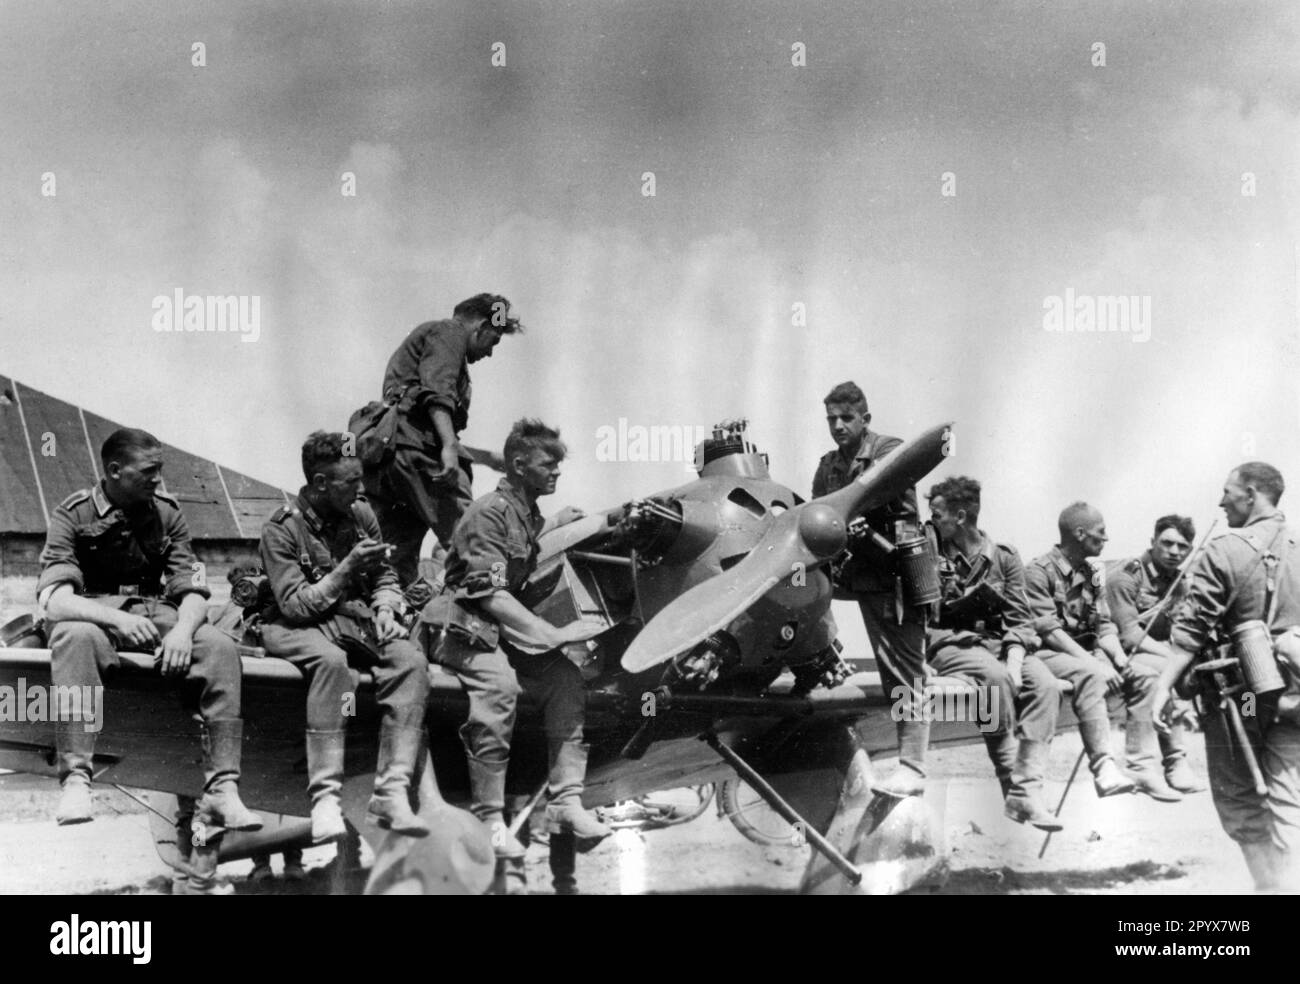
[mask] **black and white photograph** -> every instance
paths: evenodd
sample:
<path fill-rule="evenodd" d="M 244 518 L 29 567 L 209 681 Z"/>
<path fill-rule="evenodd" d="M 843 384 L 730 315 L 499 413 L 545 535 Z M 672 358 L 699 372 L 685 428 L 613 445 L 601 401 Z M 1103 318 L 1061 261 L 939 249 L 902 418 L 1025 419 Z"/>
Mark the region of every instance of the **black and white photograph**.
<path fill-rule="evenodd" d="M 1300 8 L 1288 0 L 989 0 L 428 0 L 0 2 L 0 894 L 20 896 L 585 895 L 1147 896 L 1143 907 L 1112 900 L 1098 954 L 1199 956 L 1225 968 L 1259 948 L 1233 906 L 1300 888 L 1300 528 L 1286 519 L 1300 476 Z M 70 909 L 49 931 L 50 955 L 143 954 L 148 945 Z M 1170 897 L 1224 896 L 1200 909 Z"/>

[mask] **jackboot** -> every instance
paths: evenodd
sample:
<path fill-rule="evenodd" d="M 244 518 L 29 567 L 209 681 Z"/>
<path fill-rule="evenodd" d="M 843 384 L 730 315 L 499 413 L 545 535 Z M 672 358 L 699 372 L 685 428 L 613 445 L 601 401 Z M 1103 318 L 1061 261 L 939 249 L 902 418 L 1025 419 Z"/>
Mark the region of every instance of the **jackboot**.
<path fill-rule="evenodd" d="M 317 731 L 308 729 L 306 739 L 309 791 L 312 799 L 311 830 L 313 843 L 318 844 L 340 840 L 346 836 L 347 830 L 341 810 L 340 791 L 344 775 L 345 731 Z"/>
<path fill-rule="evenodd" d="M 472 799 L 471 812 L 488 827 L 495 856 L 499 861 L 524 858 L 526 850 L 510 831 L 504 820 L 505 790 L 508 762 L 486 761 L 467 754 L 467 761 Z"/>
<path fill-rule="evenodd" d="M 1183 795 L 1170 787 L 1157 764 L 1156 750 L 1156 731 L 1152 720 L 1130 715 L 1125 725 L 1127 772 L 1137 791 L 1161 802 L 1180 802 Z"/>
<path fill-rule="evenodd" d="M 173 895 L 207 895 L 226 896 L 235 894 L 235 887 L 227 881 L 219 879 L 217 875 L 218 857 L 218 849 L 214 846 L 204 849 L 196 848 L 191 853 L 188 876 L 177 872 L 173 879 Z"/>
<path fill-rule="evenodd" d="M 987 751 L 1001 789 L 1004 799 L 1011 793 L 1013 785 L 1013 775 L 1017 754 L 1017 743 L 1012 732 L 1008 731 L 1001 734 L 985 734 L 984 739 Z"/>
<path fill-rule="evenodd" d="M 581 854 L 590 851 L 605 838 L 612 834 L 612 830 L 582 806 L 581 798 L 585 783 L 589 745 L 571 739 L 550 742 L 551 764 L 548 788 L 551 799 L 546 812 L 547 829 L 550 835 L 570 833 L 574 836 L 576 848 Z"/>
<path fill-rule="evenodd" d="M 198 804 L 197 817 L 204 824 L 239 831 L 259 831 L 263 825 L 262 819 L 242 803 L 238 790 L 242 741 L 242 721 L 238 719 L 205 721 L 201 726 L 201 743 L 203 751 L 205 779 L 205 792 Z"/>
<path fill-rule="evenodd" d="M 1157 732 L 1163 760 L 1163 765 L 1166 781 L 1170 787 L 1184 794 L 1203 792 L 1207 787 L 1196 775 L 1186 757 L 1182 733 L 1176 735 L 1163 732 Z M 1181 730 L 1178 725 L 1174 725 L 1175 729 Z"/>
<path fill-rule="evenodd" d="M 93 772 L 93 754 L 96 736 L 95 732 L 86 732 L 83 725 L 73 722 L 58 722 L 56 733 L 56 742 L 58 749 L 61 794 L 56 813 L 57 825 L 68 825 L 89 822 L 93 819 L 92 814 L 91 783 Z"/>
<path fill-rule="evenodd" d="M 1094 785 L 1098 798 L 1134 792 L 1134 784 L 1115 764 L 1110 751 L 1110 723 L 1108 718 L 1103 717 L 1078 721 L 1080 735 L 1089 759 L 1089 766 L 1094 776 Z"/>
<path fill-rule="evenodd" d="M 412 837 L 426 837 L 431 829 L 410 807 L 410 787 L 415 768 L 424 749 L 424 704 L 411 708 L 404 708 L 386 713 L 381 725 L 380 746 L 375 788 L 367 809 L 367 820 L 386 830 Z"/>
<path fill-rule="evenodd" d="M 896 725 L 899 747 L 899 762 L 897 767 L 881 779 L 873 781 L 871 789 L 878 794 L 898 798 L 923 795 L 925 787 L 925 756 L 929 740 L 930 722 L 925 720 L 901 720 Z"/>
<path fill-rule="evenodd" d="M 1027 823 L 1041 830 L 1053 832 L 1063 829 L 1063 825 L 1058 818 L 1049 812 L 1041 800 L 1041 793 L 1050 743 L 1021 739 L 1016 757 L 1011 791 L 1005 799 L 1004 812 L 1007 817 L 1019 823 Z"/>

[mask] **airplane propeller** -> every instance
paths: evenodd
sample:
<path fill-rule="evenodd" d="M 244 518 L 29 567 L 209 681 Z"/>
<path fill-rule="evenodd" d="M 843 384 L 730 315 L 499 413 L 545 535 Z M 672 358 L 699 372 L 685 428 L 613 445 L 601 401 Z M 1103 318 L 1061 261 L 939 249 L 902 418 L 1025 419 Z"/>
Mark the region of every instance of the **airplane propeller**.
<path fill-rule="evenodd" d="M 852 516 L 893 500 L 939 464 L 948 452 L 952 424 L 943 424 L 899 445 L 889 456 L 842 489 L 793 508 L 776 517 L 754 549 L 734 567 L 691 588 L 658 612 L 634 639 L 620 660 L 623 668 L 636 674 L 670 660 L 727 626 L 787 576 L 801 569 L 809 570 L 835 557 L 845 546 L 848 523 Z"/>

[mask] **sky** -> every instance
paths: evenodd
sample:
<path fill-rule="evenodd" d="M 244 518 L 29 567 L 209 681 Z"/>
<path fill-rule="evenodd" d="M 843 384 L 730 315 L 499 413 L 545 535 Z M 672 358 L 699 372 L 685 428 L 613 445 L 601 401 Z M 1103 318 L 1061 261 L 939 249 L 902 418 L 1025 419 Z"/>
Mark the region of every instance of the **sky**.
<path fill-rule="evenodd" d="M 806 494 L 827 438 L 821 397 L 848 378 L 866 390 L 876 430 L 905 437 L 953 420 L 957 454 L 932 475 L 969 474 L 984 483 L 983 528 L 1032 558 L 1054 543 L 1057 513 L 1076 498 L 1095 503 L 1107 517 L 1113 557 L 1141 550 L 1156 516 L 1177 510 L 1208 526 L 1227 470 L 1245 459 L 1272 461 L 1300 488 L 1299 309 L 1300 9 L 1295 3 L 638 2 L 159 4 L 4 0 L 0 15 L 0 373 L 287 489 L 299 486 L 298 447 L 312 429 L 343 429 L 352 409 L 377 396 L 386 359 L 411 329 L 480 290 L 506 294 L 528 328 L 477 365 L 467 443 L 499 448 L 514 419 L 533 415 L 559 426 L 571 449 L 558 495 L 542 506 L 606 507 L 689 479 L 682 462 L 600 461 L 602 427 L 702 427 L 745 416 L 777 479 Z M 259 335 L 154 331 L 154 301 L 175 293 L 259 297 Z M 1064 297 L 1131 297 L 1150 306 L 1149 334 L 1046 331 L 1045 310 Z"/>

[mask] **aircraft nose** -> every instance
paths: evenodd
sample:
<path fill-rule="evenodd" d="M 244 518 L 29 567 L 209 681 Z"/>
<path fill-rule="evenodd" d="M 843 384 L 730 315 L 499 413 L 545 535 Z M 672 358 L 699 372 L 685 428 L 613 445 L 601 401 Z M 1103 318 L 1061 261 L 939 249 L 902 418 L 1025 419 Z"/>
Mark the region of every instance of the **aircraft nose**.
<path fill-rule="evenodd" d="M 846 531 L 844 523 L 837 511 L 828 505 L 821 503 L 812 503 L 803 507 L 799 520 L 799 532 L 804 545 L 819 560 L 824 560 L 836 555 L 844 548 L 846 541 Z"/>

